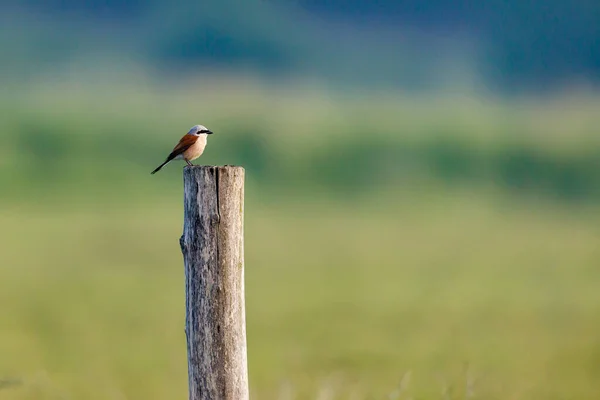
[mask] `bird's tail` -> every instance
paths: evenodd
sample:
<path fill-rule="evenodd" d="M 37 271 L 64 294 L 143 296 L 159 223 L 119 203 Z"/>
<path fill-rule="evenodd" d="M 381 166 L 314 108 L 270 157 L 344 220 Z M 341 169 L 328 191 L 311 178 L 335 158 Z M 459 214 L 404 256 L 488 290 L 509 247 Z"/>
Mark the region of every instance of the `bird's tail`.
<path fill-rule="evenodd" d="M 164 166 L 169 162 L 172 160 L 167 160 L 160 165 L 153 171 L 152 170 L 151 174 L 155 174 L 157 172 Z"/>

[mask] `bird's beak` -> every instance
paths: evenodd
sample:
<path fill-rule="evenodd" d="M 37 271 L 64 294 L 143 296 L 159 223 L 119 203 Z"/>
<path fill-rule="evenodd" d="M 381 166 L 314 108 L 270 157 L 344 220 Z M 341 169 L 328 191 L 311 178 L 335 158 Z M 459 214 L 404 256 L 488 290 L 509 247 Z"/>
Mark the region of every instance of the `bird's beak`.
<path fill-rule="evenodd" d="M 209 134 L 213 134 L 213 132 L 209 130 L 205 133 Z"/>

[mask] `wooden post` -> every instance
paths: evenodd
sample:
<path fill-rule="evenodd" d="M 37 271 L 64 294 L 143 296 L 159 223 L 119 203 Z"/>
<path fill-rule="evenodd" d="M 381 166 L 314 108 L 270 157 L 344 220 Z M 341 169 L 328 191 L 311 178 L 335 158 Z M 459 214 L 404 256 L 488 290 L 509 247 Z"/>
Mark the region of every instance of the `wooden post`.
<path fill-rule="evenodd" d="M 243 216 L 244 212 L 244 169 L 240 167 L 193 166 L 184 168 L 184 228 L 180 243 L 183 254 L 185 267 L 186 313 L 186 327 L 189 385 L 189 400 L 245 400 L 249 399 L 247 364 L 246 330 L 245 325 Z"/>

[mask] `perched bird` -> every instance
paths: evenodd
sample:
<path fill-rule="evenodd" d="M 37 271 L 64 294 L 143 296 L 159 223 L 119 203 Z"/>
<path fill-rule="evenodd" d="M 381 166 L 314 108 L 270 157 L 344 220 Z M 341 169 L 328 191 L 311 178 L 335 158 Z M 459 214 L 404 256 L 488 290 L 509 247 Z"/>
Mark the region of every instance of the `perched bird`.
<path fill-rule="evenodd" d="M 155 174 L 157 172 L 164 166 L 172 160 L 183 159 L 188 165 L 192 166 L 191 161 L 201 156 L 205 148 L 207 141 L 207 135 L 214 133 L 202 125 L 195 125 L 183 136 L 164 162 L 155 169 L 151 174 Z"/>

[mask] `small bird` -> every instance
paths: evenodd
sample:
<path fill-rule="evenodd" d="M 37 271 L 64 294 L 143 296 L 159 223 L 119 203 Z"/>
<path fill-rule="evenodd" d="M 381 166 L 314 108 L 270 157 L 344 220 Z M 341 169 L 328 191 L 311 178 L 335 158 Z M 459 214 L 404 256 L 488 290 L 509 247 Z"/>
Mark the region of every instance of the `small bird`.
<path fill-rule="evenodd" d="M 178 159 L 183 159 L 188 165 L 193 166 L 191 161 L 201 156 L 205 148 L 207 141 L 207 135 L 214 133 L 202 125 L 195 125 L 183 136 L 164 162 L 155 169 L 151 174 L 155 174 L 157 172 L 170 161 Z"/>

